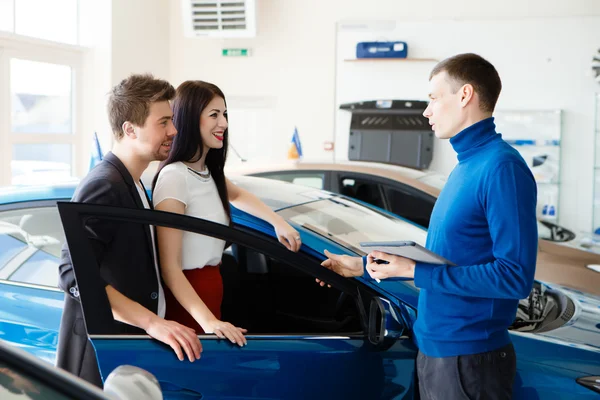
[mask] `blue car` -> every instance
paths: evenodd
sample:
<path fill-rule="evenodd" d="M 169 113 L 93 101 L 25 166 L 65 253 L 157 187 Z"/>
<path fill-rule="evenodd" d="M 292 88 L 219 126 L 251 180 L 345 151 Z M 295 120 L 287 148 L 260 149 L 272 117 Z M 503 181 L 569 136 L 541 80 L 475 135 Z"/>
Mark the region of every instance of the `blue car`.
<path fill-rule="evenodd" d="M 151 210 L 136 210 L 63 202 L 71 197 L 75 186 L 0 191 L 0 337 L 48 361 L 54 361 L 63 294 L 55 288 L 60 245 L 68 239 L 80 290 L 87 328 L 97 352 L 100 368 L 104 378 L 119 365 L 128 364 L 143 368 L 157 377 L 166 398 L 222 398 L 239 399 L 312 398 L 413 399 L 416 395 L 415 359 L 417 352 L 412 333 L 419 291 L 411 281 L 378 283 L 368 278 L 345 279 L 320 266 L 324 250 L 351 255 L 362 255 L 358 243 L 366 241 L 411 240 L 424 245 L 427 232 L 423 228 L 387 212 L 328 192 L 260 178 L 240 177 L 231 180 L 257 195 L 301 232 L 303 245 L 300 253 L 291 253 L 278 243 L 270 224 L 233 208 L 233 228 L 190 217 Z M 221 271 L 224 282 L 222 319 L 248 329 L 248 345 L 241 348 L 213 335 L 200 335 L 204 350 L 201 360 L 179 362 L 171 349 L 142 333 L 124 336 L 114 334 L 114 321 L 82 223 L 89 217 L 165 226 L 224 239 L 232 243 L 223 258 Z M 514 389 L 514 399 L 597 399 L 600 392 L 600 298 L 569 289 L 536 282 L 529 297 L 521 301 L 510 333 L 518 355 L 518 371 Z M 315 278 L 331 283 L 331 288 L 316 285 Z"/>

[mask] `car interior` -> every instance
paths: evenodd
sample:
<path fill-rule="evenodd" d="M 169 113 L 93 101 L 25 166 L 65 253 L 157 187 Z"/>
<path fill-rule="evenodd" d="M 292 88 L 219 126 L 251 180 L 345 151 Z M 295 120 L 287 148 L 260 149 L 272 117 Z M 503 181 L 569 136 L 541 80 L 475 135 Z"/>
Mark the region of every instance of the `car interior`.
<path fill-rule="evenodd" d="M 358 307 L 353 297 L 333 287 L 320 287 L 312 276 L 285 263 L 271 258 L 261 253 L 234 243 L 224 254 L 221 267 L 224 289 L 224 296 L 222 306 L 222 319 L 247 329 L 249 334 L 317 334 L 348 333 L 361 334 L 362 330 Z"/>
<path fill-rule="evenodd" d="M 353 178 L 341 177 L 339 186 L 341 194 L 364 202 L 392 212 L 410 221 L 427 228 L 429 225 L 430 216 L 436 199 L 430 196 L 425 196 L 410 187 L 402 188 L 398 185 L 393 186 L 380 184 L 370 181 Z"/>

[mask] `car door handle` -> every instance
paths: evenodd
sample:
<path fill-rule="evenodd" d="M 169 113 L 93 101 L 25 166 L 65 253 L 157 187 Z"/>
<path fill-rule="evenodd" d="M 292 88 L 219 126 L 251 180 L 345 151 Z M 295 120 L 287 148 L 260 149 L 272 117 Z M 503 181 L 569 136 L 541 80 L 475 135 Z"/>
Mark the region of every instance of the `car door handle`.
<path fill-rule="evenodd" d="M 203 395 L 200 393 L 191 389 L 185 388 L 170 382 L 163 381 L 159 381 L 160 386 L 164 397 L 165 398 L 176 400 L 192 400 L 190 399 L 198 400 L 203 398 Z"/>

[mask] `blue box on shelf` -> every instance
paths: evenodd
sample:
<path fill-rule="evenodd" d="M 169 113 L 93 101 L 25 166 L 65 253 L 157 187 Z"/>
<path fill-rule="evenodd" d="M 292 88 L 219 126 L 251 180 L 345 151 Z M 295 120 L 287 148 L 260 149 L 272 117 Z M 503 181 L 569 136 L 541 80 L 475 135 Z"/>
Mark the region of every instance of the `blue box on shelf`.
<path fill-rule="evenodd" d="M 358 42 L 356 48 L 356 58 L 407 58 L 407 49 L 408 47 L 406 42 L 398 41 L 391 42 Z"/>

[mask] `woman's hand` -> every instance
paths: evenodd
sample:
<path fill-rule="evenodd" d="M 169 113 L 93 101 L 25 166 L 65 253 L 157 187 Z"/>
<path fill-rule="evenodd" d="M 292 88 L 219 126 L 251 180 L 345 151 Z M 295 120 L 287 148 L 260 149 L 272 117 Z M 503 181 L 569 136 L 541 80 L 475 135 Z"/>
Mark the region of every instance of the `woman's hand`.
<path fill-rule="evenodd" d="M 280 243 L 281 243 L 289 250 L 296 252 L 300 249 L 301 243 L 301 239 L 299 233 L 292 227 L 281 217 L 280 221 L 273 225 L 275 232 Z"/>
<path fill-rule="evenodd" d="M 247 330 L 239 327 L 236 327 L 230 323 L 222 321 L 215 319 L 202 326 L 203 330 L 207 333 L 214 333 L 218 337 L 222 339 L 226 339 L 230 340 L 233 344 L 237 344 L 241 347 L 247 345 L 247 341 L 243 334 L 248 332 Z"/>

